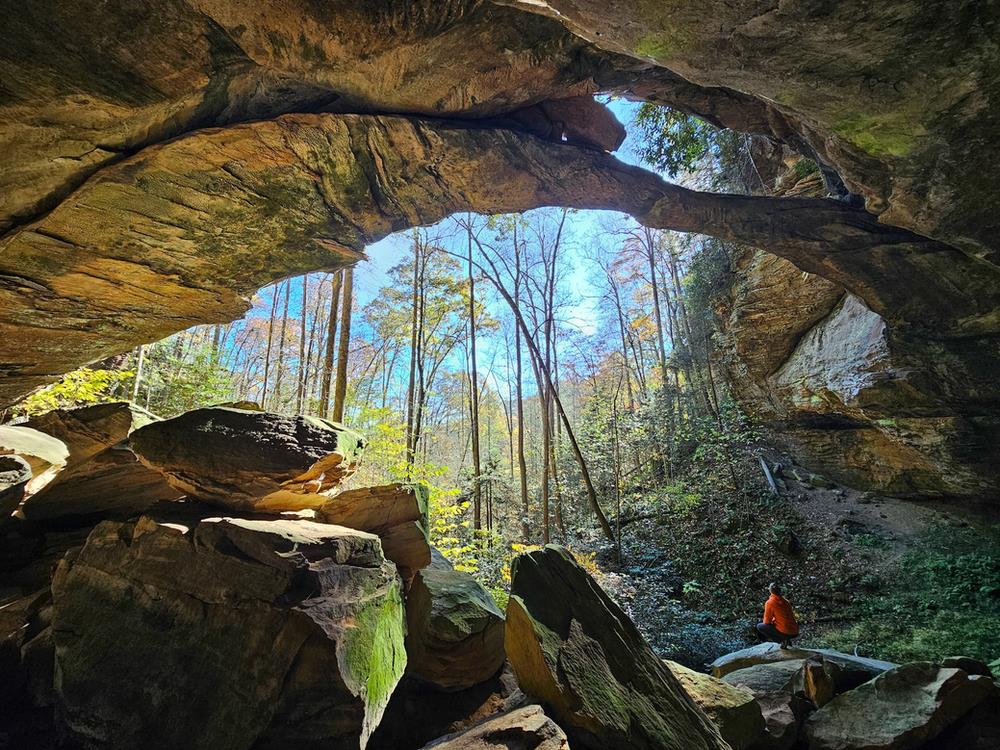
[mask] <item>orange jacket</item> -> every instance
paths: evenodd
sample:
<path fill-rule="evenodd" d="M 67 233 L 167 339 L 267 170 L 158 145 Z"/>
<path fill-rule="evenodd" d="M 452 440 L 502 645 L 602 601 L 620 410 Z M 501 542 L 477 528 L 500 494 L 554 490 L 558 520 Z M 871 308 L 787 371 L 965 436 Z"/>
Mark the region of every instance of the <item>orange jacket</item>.
<path fill-rule="evenodd" d="M 764 614 L 764 623 L 773 625 L 783 634 L 791 636 L 799 635 L 799 628 L 790 604 L 786 599 L 776 594 L 771 594 L 765 605 Z"/>

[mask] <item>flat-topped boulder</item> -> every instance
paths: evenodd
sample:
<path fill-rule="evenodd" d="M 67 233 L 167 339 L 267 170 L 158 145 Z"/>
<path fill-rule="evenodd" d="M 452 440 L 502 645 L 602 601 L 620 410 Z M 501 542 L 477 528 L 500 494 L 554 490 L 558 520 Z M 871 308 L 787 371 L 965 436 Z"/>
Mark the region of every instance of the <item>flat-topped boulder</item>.
<path fill-rule="evenodd" d="M 997 699 L 1000 689 L 988 676 L 971 675 L 961 669 L 925 662 L 916 662 L 899 666 L 850 691 L 838 696 L 808 719 L 805 727 L 809 750 L 914 750 L 924 747 L 984 701 Z"/>
<path fill-rule="evenodd" d="M 687 694 L 677 679 L 652 650 L 630 620 L 565 549 L 551 545 L 516 557 L 513 564 L 511 594 L 506 614 L 505 649 L 521 688 L 529 697 L 542 703 L 567 733 L 574 749 L 603 750 L 661 750 L 665 748 L 684 748 L 688 750 L 722 750 L 728 747 L 708 717 Z"/>
<path fill-rule="evenodd" d="M 69 451 L 66 445 L 60 440 L 37 430 L 23 425 L 0 425 L 0 455 L 15 455 L 21 457 L 30 465 L 33 476 L 27 488 L 27 492 L 35 491 L 53 479 L 58 472 L 66 465 L 69 457 Z"/>
<path fill-rule="evenodd" d="M 489 719 L 465 731 L 441 738 L 425 746 L 424 750 L 509 750 L 569 750 L 570 746 L 565 734 L 552 720 L 547 717 L 539 705 L 530 705 Z"/>
<path fill-rule="evenodd" d="M 777 643 L 762 643 L 754 646 L 721 656 L 709 665 L 713 676 L 720 678 L 734 671 L 759 664 L 806 659 L 816 656 L 822 656 L 824 660 L 833 664 L 840 668 L 844 684 L 838 689 L 845 690 L 860 684 L 898 665 L 871 658 L 855 656 L 829 649 L 789 648 L 781 648 Z"/>
<path fill-rule="evenodd" d="M 751 691 L 745 688 L 728 684 L 720 679 L 690 669 L 676 662 L 664 660 L 664 664 L 679 681 L 685 691 L 709 717 L 718 728 L 724 740 L 735 750 L 742 750 L 756 744 L 765 730 L 765 724 L 761 709 Z"/>
<path fill-rule="evenodd" d="M 794 746 L 799 737 L 803 720 L 814 707 L 806 698 L 803 692 L 803 676 L 807 659 L 794 659 L 752 665 L 732 672 L 720 678 L 727 684 L 748 690 L 754 697 L 760 707 L 766 726 L 766 735 L 761 739 L 760 746 L 769 750 L 788 750 Z"/>
<path fill-rule="evenodd" d="M 456 569 L 435 549 L 430 565 L 416 573 L 406 596 L 408 674 L 441 690 L 454 691 L 469 688 L 494 676 L 504 663 L 504 618 L 489 592 L 469 574 Z"/>
<path fill-rule="evenodd" d="M 364 748 L 405 668 L 404 617 L 400 582 L 394 566 L 383 557 L 377 536 L 337 526 L 293 519 L 243 519 L 205 516 L 191 509 L 177 515 L 145 516 L 128 523 L 104 522 L 95 527 L 83 548 L 61 561 L 53 582 L 53 633 L 57 670 L 56 701 L 67 728 L 87 742 L 107 748 L 206 748 L 230 750 L 269 747 Z"/>
<path fill-rule="evenodd" d="M 317 507 L 329 499 L 325 494 L 355 472 L 365 444 L 359 434 L 337 423 L 313 417 L 284 415 L 266 412 L 216 407 L 199 409 L 143 427 L 132 434 L 129 444 L 143 464 L 163 474 L 169 484 L 185 495 L 232 509 L 282 511 Z"/>

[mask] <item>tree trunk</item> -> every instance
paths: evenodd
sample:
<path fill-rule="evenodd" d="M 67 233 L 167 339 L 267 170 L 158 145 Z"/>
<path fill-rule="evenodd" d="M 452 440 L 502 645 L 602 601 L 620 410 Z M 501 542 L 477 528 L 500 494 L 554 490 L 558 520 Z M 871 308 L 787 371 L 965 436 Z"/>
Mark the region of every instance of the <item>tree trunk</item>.
<path fill-rule="evenodd" d="M 320 410 L 323 417 L 330 417 L 331 400 L 336 342 L 339 314 L 339 306 L 343 275 L 343 271 L 336 271 L 331 278 L 331 297 L 329 315 L 320 400 Z"/>
<path fill-rule="evenodd" d="M 282 405 L 281 400 L 282 399 L 281 388 L 285 364 L 284 357 L 290 296 L 290 281 L 285 281 L 285 296 L 279 336 L 274 394 L 277 400 L 276 408 L 280 409 Z"/>
<path fill-rule="evenodd" d="M 307 330 L 308 279 L 308 275 L 302 275 L 302 297 L 300 303 L 300 329 L 298 375 L 295 412 L 301 414 L 303 410 L 303 404 L 307 374 L 306 346 Z"/>
<path fill-rule="evenodd" d="M 470 354 L 470 374 L 471 444 L 473 471 L 474 529 L 478 530 L 482 528 L 482 494 L 480 484 L 481 471 L 479 431 L 479 394 L 476 341 L 475 284 L 473 269 L 473 249 L 471 216 L 467 214 L 469 305 Z"/>
<path fill-rule="evenodd" d="M 353 268 L 349 267 L 344 270 L 343 291 L 342 320 L 338 356 L 332 420 L 336 422 L 343 422 L 347 384 L 347 372 L 350 342 L 353 295 Z"/>
<path fill-rule="evenodd" d="M 261 388 L 260 401 L 261 407 L 267 409 L 267 391 L 269 383 L 270 373 L 270 364 L 272 348 L 273 332 L 277 308 L 280 289 L 280 285 L 276 285 L 273 289 L 272 304 L 268 324 L 268 330 L 267 343 L 264 364 L 264 374 Z"/>

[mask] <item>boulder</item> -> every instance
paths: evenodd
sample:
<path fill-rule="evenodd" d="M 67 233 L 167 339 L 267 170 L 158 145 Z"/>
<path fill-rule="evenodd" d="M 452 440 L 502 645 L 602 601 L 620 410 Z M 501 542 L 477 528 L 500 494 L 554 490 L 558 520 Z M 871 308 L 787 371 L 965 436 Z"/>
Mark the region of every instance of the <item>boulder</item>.
<path fill-rule="evenodd" d="M 489 592 L 469 574 L 455 569 L 438 551 L 434 550 L 431 564 L 416 574 L 409 589 L 406 602 L 408 674 L 441 690 L 454 691 L 469 688 L 494 676 L 504 663 L 504 618 Z"/>
<path fill-rule="evenodd" d="M 20 512 L 26 520 L 53 528 L 66 528 L 90 525 L 102 520 L 125 520 L 145 511 L 159 502 L 177 500 L 183 495 L 168 483 L 163 475 L 140 463 L 127 446 L 113 446 L 77 466 L 65 468 L 49 483 L 22 503 Z"/>
<path fill-rule="evenodd" d="M 425 746 L 428 750 L 432 748 L 439 750 L 489 750 L 493 748 L 500 750 L 569 750 L 569 743 L 563 731 L 545 715 L 540 706 L 530 705 L 485 721 L 465 731 L 441 738 Z"/>
<path fill-rule="evenodd" d="M 926 750 L 995 750 L 1000 747 L 1000 696 L 993 696 L 981 702 L 926 746 Z"/>
<path fill-rule="evenodd" d="M 783 650 L 777 643 L 762 643 L 751 647 L 727 654 L 715 660 L 710 666 L 713 675 L 720 678 L 734 671 L 758 664 L 805 659 L 815 656 L 822 656 L 825 661 L 839 667 L 838 676 L 837 693 L 851 689 L 896 666 L 889 662 L 851 655 L 829 649 L 788 648 Z"/>
<path fill-rule="evenodd" d="M 160 474 L 140 464 L 124 443 L 132 431 L 158 419 L 141 408 L 125 401 L 70 409 L 59 409 L 32 418 L 25 425 L 60 441 L 65 446 L 67 454 L 64 465 L 52 471 L 50 480 L 34 490 L 21 506 L 20 515 L 33 522 L 70 527 L 90 524 L 109 518 L 128 518 L 147 509 L 158 501 L 176 499 L 181 495 L 168 485 Z"/>
<path fill-rule="evenodd" d="M 805 726 L 810 750 L 906 750 L 923 747 L 980 703 L 998 694 L 998 688 L 989 678 L 979 675 L 971 675 L 960 669 L 924 662 L 915 662 L 897 667 L 852 690 L 837 697 L 809 718 Z"/>
<path fill-rule="evenodd" d="M 549 544 L 542 549 L 519 555 L 514 561 L 505 632 L 505 650 L 522 689 L 531 698 L 545 705 L 576 747 L 597 750 L 647 750 L 681 747 L 691 750 L 727 748 L 714 725 L 648 645 L 631 621 L 573 558 L 569 551 Z"/>
<path fill-rule="evenodd" d="M 405 581 L 410 581 L 414 572 L 431 563 L 431 549 L 429 544 L 428 507 L 429 498 L 427 487 L 420 485 L 392 484 L 345 491 L 331 498 L 322 497 L 322 505 L 316 509 L 316 519 L 377 534 L 381 538 L 384 555 L 396 564 Z"/>
<path fill-rule="evenodd" d="M 122 442 L 136 429 L 159 419 L 139 406 L 128 402 L 112 402 L 76 408 L 58 409 L 33 417 L 26 422 L 26 426 L 37 430 L 62 441 L 68 450 L 66 465 L 72 467 L 88 460 L 109 448 Z"/>
<path fill-rule="evenodd" d="M 266 412 L 215 407 L 194 410 L 172 419 L 153 423 L 133 432 L 129 443 L 143 464 L 162 473 L 169 484 L 182 493 L 207 502 L 238 510 L 295 510 L 318 507 L 329 499 L 324 493 L 336 487 L 356 470 L 364 445 L 361 436 L 339 424 L 313 417 L 289 416 Z"/>
<path fill-rule="evenodd" d="M 721 678 L 725 683 L 749 690 L 758 702 L 765 722 L 767 733 L 756 746 L 768 750 L 788 750 L 797 742 L 804 717 L 814 708 L 802 693 L 801 688 L 804 659 L 757 664 L 734 671 Z"/>
<path fill-rule="evenodd" d="M 971 675 L 981 675 L 993 678 L 994 673 L 990 666 L 982 661 L 968 657 L 962 656 L 947 657 L 941 661 L 941 667 L 951 667 L 961 669 Z"/>
<path fill-rule="evenodd" d="M 384 559 L 376 535 L 305 520 L 220 518 L 190 510 L 182 515 L 143 516 L 129 523 L 103 522 L 94 528 L 82 549 L 67 555 L 59 566 L 52 583 L 57 706 L 68 729 L 91 744 L 107 748 L 204 748 L 223 749 L 321 747 L 363 749 L 406 665 L 401 583 L 392 564 Z"/>
<path fill-rule="evenodd" d="M 23 457 L 16 455 L 0 455 L 0 525 L 2 525 L 19 506 L 24 496 L 26 486 L 33 476 L 30 464 Z"/>
<path fill-rule="evenodd" d="M 685 691 L 709 717 L 718 728 L 724 740 L 735 750 L 742 750 L 754 744 L 765 731 L 765 724 L 761 710 L 751 691 L 745 688 L 728 684 L 719 679 L 690 669 L 676 662 L 664 660 L 664 664 L 679 681 Z"/>

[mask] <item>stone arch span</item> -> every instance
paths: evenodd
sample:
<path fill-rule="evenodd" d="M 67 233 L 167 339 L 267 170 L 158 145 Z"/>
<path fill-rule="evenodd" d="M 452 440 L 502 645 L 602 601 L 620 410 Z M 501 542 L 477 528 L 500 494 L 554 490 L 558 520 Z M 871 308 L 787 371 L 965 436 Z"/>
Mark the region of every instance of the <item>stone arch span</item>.
<path fill-rule="evenodd" d="M 997 269 L 951 247 L 878 222 L 864 210 L 826 199 L 776 199 L 700 193 L 682 188 L 597 150 L 545 141 L 515 130 L 395 116 L 299 114 L 219 129 L 202 130 L 147 149 L 99 172 L 41 219 L 10 232 L 0 243 L 0 404 L 7 404 L 67 371 L 196 324 L 230 321 L 247 311 L 247 294 L 284 276 L 344 266 L 361 258 L 365 246 L 397 230 L 433 223 L 457 211 L 512 212 L 547 206 L 619 210 L 652 227 L 702 233 L 763 247 L 848 288 L 901 331 L 917 327 L 939 339 L 992 336 L 1000 286 Z M 920 279 L 921 294 L 911 294 L 906 279 Z"/>

